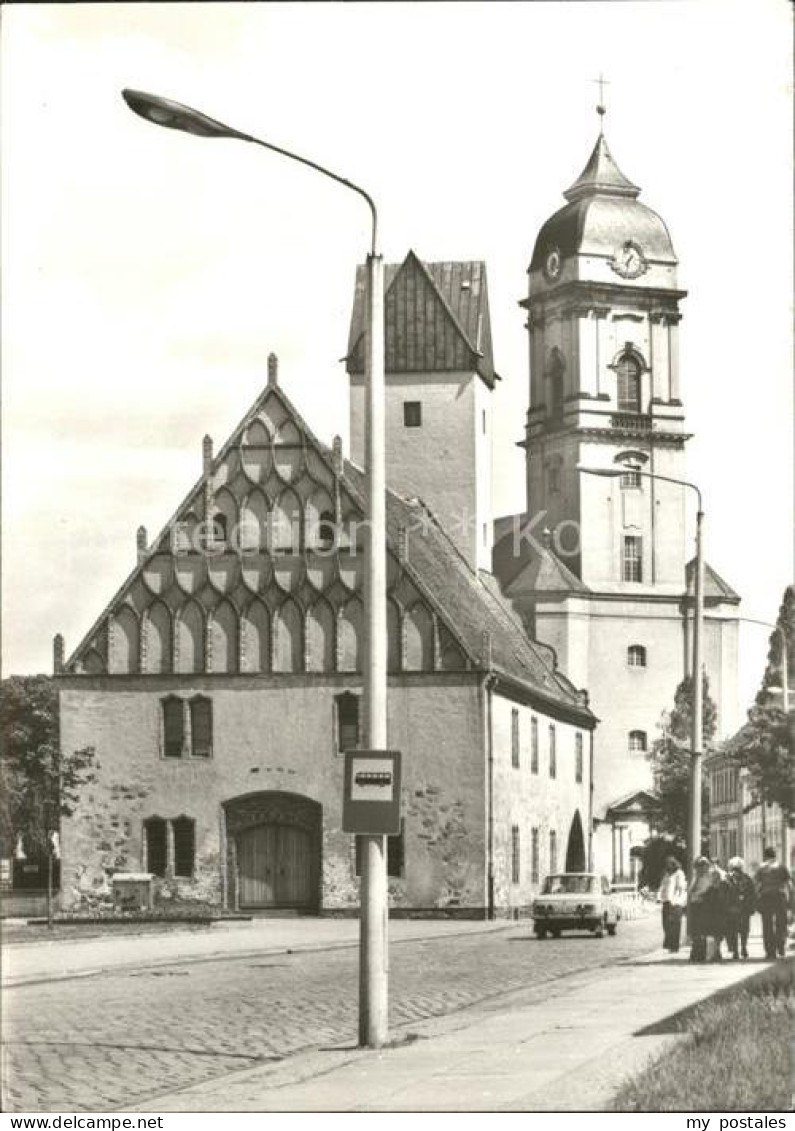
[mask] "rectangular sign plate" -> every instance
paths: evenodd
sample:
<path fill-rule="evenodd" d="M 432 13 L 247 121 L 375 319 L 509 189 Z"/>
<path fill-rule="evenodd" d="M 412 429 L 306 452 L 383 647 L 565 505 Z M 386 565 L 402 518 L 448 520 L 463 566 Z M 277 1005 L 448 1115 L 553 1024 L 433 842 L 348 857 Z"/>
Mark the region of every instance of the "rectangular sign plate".
<path fill-rule="evenodd" d="M 401 757 L 399 751 L 373 751 L 358 750 L 345 752 L 345 776 L 343 806 L 343 831 L 363 835 L 397 835 L 400 831 Z"/>

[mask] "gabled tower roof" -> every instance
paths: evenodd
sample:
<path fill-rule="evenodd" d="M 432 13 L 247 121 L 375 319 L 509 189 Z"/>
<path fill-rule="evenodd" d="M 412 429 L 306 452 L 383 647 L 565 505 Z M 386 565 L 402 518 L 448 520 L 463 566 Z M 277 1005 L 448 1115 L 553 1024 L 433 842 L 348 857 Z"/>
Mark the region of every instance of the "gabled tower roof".
<path fill-rule="evenodd" d="M 477 372 L 490 388 L 499 377 L 494 368 L 485 264 L 481 261 L 422 262 L 412 249 L 401 264 L 386 264 L 384 270 L 385 310 L 385 365 L 387 373 L 469 370 Z M 358 266 L 346 361 L 348 373 L 362 373 L 364 368 L 365 267 Z"/>

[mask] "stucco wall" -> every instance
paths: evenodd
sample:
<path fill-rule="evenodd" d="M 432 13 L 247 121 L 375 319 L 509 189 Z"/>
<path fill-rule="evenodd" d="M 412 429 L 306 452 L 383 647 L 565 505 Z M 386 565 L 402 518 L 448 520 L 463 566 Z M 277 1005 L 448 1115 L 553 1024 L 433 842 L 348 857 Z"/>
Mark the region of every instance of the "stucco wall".
<path fill-rule="evenodd" d="M 387 374 L 385 394 L 386 467 L 387 485 L 398 493 L 423 499 L 473 568 L 489 568 L 491 555 L 492 527 L 490 480 L 491 442 L 490 393 L 479 376 L 470 372 Z M 365 412 L 365 389 L 360 375 L 350 377 L 350 416 L 351 458 L 362 467 L 364 463 Z M 405 427 L 403 405 L 407 402 L 421 402 L 422 422 L 420 427 Z M 486 415 L 486 432 L 482 433 L 483 411 Z M 484 544 L 482 529 L 486 523 L 486 540 Z"/>
<path fill-rule="evenodd" d="M 557 870 L 565 869 L 568 840 L 575 813 L 579 811 L 583 832 L 586 868 L 588 859 L 590 764 L 591 732 L 549 717 L 534 709 L 495 693 L 492 697 L 494 799 L 494 899 L 497 910 L 503 912 L 527 907 L 550 869 L 550 831 L 555 831 L 557 840 Z M 512 876 L 512 826 L 519 828 L 519 882 L 514 884 Z M 512 713 L 518 711 L 519 729 L 519 765 L 514 767 L 512 756 Z M 533 774 L 531 766 L 531 725 L 534 717 L 538 724 L 538 772 Z M 539 857 L 538 881 L 534 882 L 531 871 L 532 831 L 538 829 Z M 577 782 L 575 772 L 575 736 L 582 734 L 583 768 L 582 782 Z M 549 724 L 554 723 L 556 734 L 556 776 L 550 777 Z"/>
<path fill-rule="evenodd" d="M 184 814 L 196 821 L 196 867 L 194 879 L 164 885 L 184 896 L 222 901 L 225 894 L 223 802 L 258 791 L 282 791 L 308 797 L 322 805 L 322 909 L 351 908 L 357 901 L 358 882 L 354 874 L 353 838 L 341 831 L 343 760 L 335 748 L 333 699 L 344 690 L 360 691 L 361 683 L 340 677 L 216 677 L 84 677 L 63 682 L 61 693 L 61 731 L 64 750 L 94 745 L 99 766 L 97 783 L 86 789 L 73 816 L 63 821 L 63 898 L 67 905 L 107 889 L 109 877 L 114 871 L 139 871 L 143 866 L 143 820 L 154 815 L 169 820 Z M 478 676 L 427 675 L 390 680 L 389 744 L 403 752 L 406 878 L 389 881 L 396 906 L 483 910 L 485 904 L 483 726 Z M 214 721 L 213 757 L 209 759 L 166 759 L 161 756 L 161 698 L 171 693 L 187 698 L 199 693 L 212 697 Z"/>

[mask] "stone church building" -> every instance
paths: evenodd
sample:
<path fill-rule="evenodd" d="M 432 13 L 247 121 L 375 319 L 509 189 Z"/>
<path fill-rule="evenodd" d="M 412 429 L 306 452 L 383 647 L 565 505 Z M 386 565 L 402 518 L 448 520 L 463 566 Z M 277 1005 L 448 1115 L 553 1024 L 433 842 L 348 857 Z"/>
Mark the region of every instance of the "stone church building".
<path fill-rule="evenodd" d="M 358 745 L 363 662 L 362 609 L 364 486 L 361 468 L 315 438 L 278 383 L 276 359 L 271 357 L 267 387 L 216 456 L 205 438 L 201 476 L 152 545 L 139 530 L 137 565 L 68 661 L 58 657 L 63 748 L 95 747 L 100 774 L 61 829 L 65 904 L 105 890 L 114 871 L 154 873 L 161 896 L 209 899 L 239 909 L 296 908 L 317 912 L 352 909 L 359 904 L 355 839 L 342 831 L 343 751 Z M 388 495 L 389 746 L 403 751 L 402 832 L 389 840 L 388 868 L 392 908 L 482 916 L 525 906 L 547 871 L 587 867 L 590 849 L 593 716 L 585 698 L 556 666 L 552 650 L 531 640 L 491 576 L 477 568 L 491 553 L 488 396 L 494 384 L 485 270 L 481 263 L 423 264 L 412 254 L 390 273 L 386 297 L 387 417 L 392 491 Z M 349 363 L 354 456 L 360 453 L 362 430 L 360 301 L 353 311 Z M 403 461 L 433 475 L 439 493 L 423 500 L 398 468 Z"/>
<path fill-rule="evenodd" d="M 684 479 L 685 422 L 677 355 L 680 291 L 671 236 L 613 161 L 602 133 L 584 170 L 538 235 L 529 270 L 530 398 L 526 432 L 527 512 L 494 521 L 492 513 L 492 402 L 496 388 L 485 267 L 481 262 L 424 263 L 413 253 L 386 269 L 385 306 L 389 679 L 388 744 L 403 752 L 402 831 L 388 842 L 392 910 L 468 915 L 509 914 L 527 906 L 547 872 L 595 866 L 620 881 L 632 875 L 631 852 L 652 829 L 653 784 L 646 754 L 687 665 L 691 644 L 684 487 L 638 473 Z M 206 899 L 239 909 L 297 908 L 314 912 L 348 911 L 359 903 L 355 840 L 341 830 L 343 751 L 359 744 L 363 651 L 361 522 L 364 518 L 364 277 L 357 274 L 348 348 L 351 458 L 316 439 L 279 384 L 275 357 L 270 360 L 267 386 L 217 455 L 205 437 L 200 478 L 153 542 L 139 529 L 136 566 L 68 660 L 56 637 L 63 747 L 94 746 L 101 770 L 62 829 L 64 904 L 105 891 L 114 871 L 151 872 L 161 895 Z M 723 734 L 736 727 L 737 595 L 708 568 L 705 660 Z M 584 475 L 577 466 L 611 466 L 622 465 L 620 480 Z"/>

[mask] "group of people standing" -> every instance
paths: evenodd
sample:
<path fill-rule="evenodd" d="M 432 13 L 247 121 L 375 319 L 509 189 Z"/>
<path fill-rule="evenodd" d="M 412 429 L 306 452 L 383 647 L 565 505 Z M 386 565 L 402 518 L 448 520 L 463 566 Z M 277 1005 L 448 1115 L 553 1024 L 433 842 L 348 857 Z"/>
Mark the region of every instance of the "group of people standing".
<path fill-rule="evenodd" d="M 707 856 L 700 856 L 694 861 L 693 876 L 689 887 L 679 861 L 673 857 L 667 858 L 658 897 L 661 906 L 665 949 L 674 954 L 680 949 L 682 917 L 687 912 L 687 930 L 691 940 L 690 960 L 696 962 L 722 959 L 721 946 L 724 938 L 734 959 L 748 958 L 748 938 L 751 917 L 757 909 L 761 913 L 765 954 L 768 959 L 785 956 L 788 910 L 792 894 L 792 880 L 788 869 L 777 860 L 775 850 L 769 846 L 763 853 L 763 861 L 754 880 L 746 873 L 744 862 L 740 857 L 730 858 L 726 872 Z"/>

